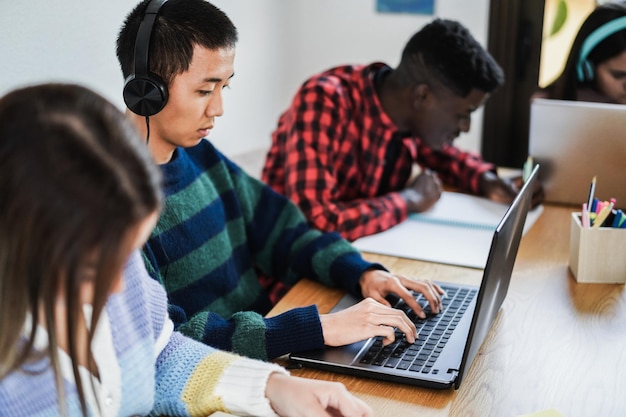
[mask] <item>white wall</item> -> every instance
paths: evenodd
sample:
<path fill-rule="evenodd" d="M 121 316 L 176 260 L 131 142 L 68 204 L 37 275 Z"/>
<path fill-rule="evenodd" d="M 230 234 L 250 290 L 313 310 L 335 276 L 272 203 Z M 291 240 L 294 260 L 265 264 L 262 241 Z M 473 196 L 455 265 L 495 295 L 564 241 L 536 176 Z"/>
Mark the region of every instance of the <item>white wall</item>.
<path fill-rule="evenodd" d="M 433 17 L 420 15 L 379 14 L 375 10 L 375 0 L 213 0 L 215 4 L 226 12 L 238 28 L 240 35 L 235 66 L 236 75 L 225 98 L 226 113 L 211 134 L 211 140 L 229 156 L 268 146 L 271 133 L 279 115 L 288 104 L 298 85 L 311 74 L 337 64 L 382 61 L 394 66 L 398 63 L 401 51 L 408 38 Z M 92 88 L 122 108 L 121 90 L 123 81 L 115 55 L 115 41 L 119 27 L 136 2 L 127 0 L 109 0 L 102 2 L 79 0 L 30 0 L 21 2 L 5 2 L 0 18 L 0 95 L 19 86 L 36 82 L 57 81 L 77 82 Z M 462 21 L 482 44 L 486 43 L 489 0 L 436 0 L 435 15 Z M 472 131 L 458 141 L 460 147 L 478 150 L 482 126 L 482 112 L 474 115 Z"/>
<path fill-rule="evenodd" d="M 30 0 L 26 1 L 3 1 L 0 17 L 0 95 L 18 86 L 36 82 L 53 81 L 75 82 L 89 86 L 113 101 L 117 101 L 122 105 L 121 92 L 122 78 L 115 56 L 115 42 L 117 31 L 132 3 L 127 0 L 110 0 L 103 2 L 76 0 Z"/>

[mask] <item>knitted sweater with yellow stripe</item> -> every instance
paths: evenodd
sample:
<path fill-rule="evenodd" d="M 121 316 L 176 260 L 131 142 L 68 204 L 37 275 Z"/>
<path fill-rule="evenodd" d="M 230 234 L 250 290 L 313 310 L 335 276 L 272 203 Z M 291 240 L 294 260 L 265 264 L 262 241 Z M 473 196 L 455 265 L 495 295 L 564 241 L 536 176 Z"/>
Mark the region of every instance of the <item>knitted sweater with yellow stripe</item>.
<path fill-rule="evenodd" d="M 216 149 L 206 140 L 191 148 L 177 148 L 170 162 L 161 166 L 164 178 L 165 205 L 157 225 L 143 251 L 149 273 L 167 289 L 170 305 L 170 314 L 180 332 L 215 347 L 259 359 L 271 359 L 290 352 L 324 347 L 321 325 L 316 306 L 297 308 L 269 319 L 264 317 L 284 291 L 304 277 L 318 281 L 329 286 L 339 286 L 360 298 L 359 278 L 367 268 L 384 268 L 365 261 L 358 251 L 336 233 L 324 233 L 310 228 L 300 210 L 289 200 L 258 180 L 248 175 Z"/>
<path fill-rule="evenodd" d="M 166 295 L 161 287 L 147 274 L 140 256 L 137 252 L 129 261 L 124 272 L 125 291 L 110 297 L 98 325 L 99 341 L 102 346 L 95 347 L 94 355 L 99 371 L 99 378 L 94 380 L 93 391 L 89 381 L 83 380 L 83 384 L 89 393 L 87 404 L 90 415 L 107 416 L 156 414 L 161 415 L 206 416 L 218 410 L 236 414 L 276 416 L 264 395 L 267 378 L 271 372 L 287 372 L 275 365 L 219 351 L 172 331 L 173 326 L 167 315 Z M 0 416 L 58 416 L 60 411 L 53 374 L 47 357 L 30 363 L 0 380 Z M 67 368 L 64 354 L 60 352 L 67 416 L 81 415 L 73 375 Z M 109 355 L 97 353 L 106 352 L 106 344 L 111 346 Z M 45 348 L 40 339 L 35 345 L 39 348 Z"/>

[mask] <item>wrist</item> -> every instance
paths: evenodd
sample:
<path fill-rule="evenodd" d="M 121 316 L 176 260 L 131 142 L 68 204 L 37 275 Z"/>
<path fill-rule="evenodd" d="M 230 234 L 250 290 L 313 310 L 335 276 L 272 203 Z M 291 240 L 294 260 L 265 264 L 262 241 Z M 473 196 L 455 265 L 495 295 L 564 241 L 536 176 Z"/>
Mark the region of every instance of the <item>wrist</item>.
<path fill-rule="evenodd" d="M 418 211 L 419 203 L 421 199 L 421 195 L 415 189 L 411 188 L 407 188 L 400 191 L 399 192 L 400 197 L 402 198 L 406 205 L 408 212 L 414 212 Z"/>
<path fill-rule="evenodd" d="M 485 171 L 480 175 L 479 180 L 479 185 L 478 190 L 480 195 L 485 196 L 490 192 L 492 184 L 498 181 L 499 178 L 495 172 L 491 171 Z"/>

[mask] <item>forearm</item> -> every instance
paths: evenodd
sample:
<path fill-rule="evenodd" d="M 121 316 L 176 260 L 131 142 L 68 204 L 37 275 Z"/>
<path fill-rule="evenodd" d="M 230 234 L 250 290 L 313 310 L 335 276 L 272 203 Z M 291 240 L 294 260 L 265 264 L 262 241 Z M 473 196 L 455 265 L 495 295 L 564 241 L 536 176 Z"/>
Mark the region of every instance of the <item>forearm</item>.
<path fill-rule="evenodd" d="M 323 338 L 317 307 L 313 306 L 292 309 L 280 315 L 270 318 L 265 318 L 254 312 L 240 312 L 235 314 L 227 320 L 214 313 L 205 313 L 197 314 L 188 321 L 177 327 L 182 333 L 192 338 L 219 349 L 230 351 L 248 357 L 264 360 L 273 359 L 287 353 L 311 349 L 323 348 Z"/>
<path fill-rule="evenodd" d="M 469 192 L 475 194 L 481 194 L 481 175 L 486 172 L 496 170 L 496 166 L 481 159 L 479 155 L 475 153 L 462 151 L 455 147 L 449 146 L 440 151 L 433 151 L 424 147 L 420 147 L 418 159 L 418 163 L 431 169 L 436 171 L 443 183 L 458 188 L 459 190 Z"/>
<path fill-rule="evenodd" d="M 309 226 L 301 211 L 287 198 L 274 192 L 265 186 L 260 195 L 259 202 L 254 206 L 260 208 L 246 217 L 253 219 L 247 226 L 249 246 L 254 256 L 254 263 L 266 274 L 275 278 L 288 286 L 292 286 L 300 279 L 304 277 L 332 286 L 339 286 L 354 293 L 360 274 L 372 265 L 363 260 L 358 251 L 336 233 L 324 233 Z"/>
<path fill-rule="evenodd" d="M 385 269 L 380 265 L 366 261 L 358 250 L 336 233 L 323 233 L 311 230 L 308 234 L 314 237 L 295 243 L 291 261 L 292 275 L 299 277 L 305 277 L 331 287 L 339 287 L 358 297 L 362 297 L 359 284 L 359 280 L 364 272 L 369 269 Z"/>
<path fill-rule="evenodd" d="M 287 373 L 284 369 L 276 365 L 241 357 L 230 353 L 222 352 L 184 337 L 178 333 L 174 333 L 168 344 L 157 358 L 156 367 L 156 399 L 153 414 L 172 415 L 205 416 L 217 411 L 263 416 L 274 416 L 275 414 L 265 396 L 266 382 L 272 372 Z"/>
<path fill-rule="evenodd" d="M 398 224 L 406 219 L 408 214 L 406 202 L 398 192 L 393 192 L 382 196 L 348 201 L 333 200 L 323 196 L 307 196 L 308 202 L 302 206 L 309 208 L 304 213 L 316 228 L 327 231 L 336 231 L 349 241 L 353 241 L 359 238 L 384 231 Z"/>

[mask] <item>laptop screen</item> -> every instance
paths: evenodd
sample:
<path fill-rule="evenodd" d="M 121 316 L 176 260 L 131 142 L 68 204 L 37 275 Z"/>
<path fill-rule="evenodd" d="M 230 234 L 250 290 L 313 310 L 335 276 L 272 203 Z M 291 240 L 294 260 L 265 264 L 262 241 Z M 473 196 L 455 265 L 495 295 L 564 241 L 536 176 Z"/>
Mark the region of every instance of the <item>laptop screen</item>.
<path fill-rule="evenodd" d="M 466 370 L 472 362 L 486 336 L 502 304 L 507 293 L 525 221 L 530 205 L 539 167 L 537 164 L 526 182 L 500 222 L 494 234 L 487 262 L 485 267 L 467 343 L 464 352 L 455 386 L 458 390 Z"/>
<path fill-rule="evenodd" d="M 623 174 L 626 167 L 626 105 L 543 99 L 536 99 L 531 102 L 529 141 L 529 153 L 541 167 L 540 179 L 543 185 L 547 202 L 579 206 L 587 199 L 590 183 L 593 177 L 597 177 L 596 196 L 602 200 L 617 199 L 618 203 L 626 200 L 626 178 Z"/>

